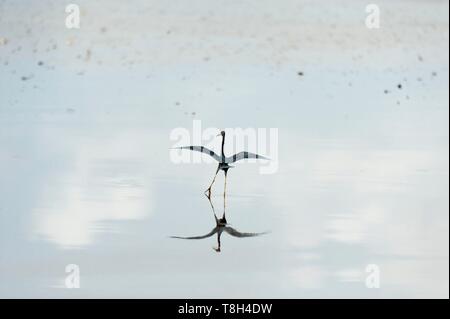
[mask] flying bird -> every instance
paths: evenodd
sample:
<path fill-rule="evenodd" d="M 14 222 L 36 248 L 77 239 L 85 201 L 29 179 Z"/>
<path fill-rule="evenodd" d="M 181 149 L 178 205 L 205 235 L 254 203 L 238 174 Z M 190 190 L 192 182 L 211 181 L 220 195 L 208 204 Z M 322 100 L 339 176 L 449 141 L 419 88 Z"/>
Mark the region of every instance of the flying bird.
<path fill-rule="evenodd" d="M 221 218 L 217 217 L 214 207 L 210 199 L 208 198 L 212 209 L 215 220 L 216 226 L 208 233 L 204 235 L 188 237 L 174 236 L 170 236 L 170 238 L 183 239 L 192 240 L 209 238 L 215 234 L 217 234 L 217 240 L 218 246 L 212 248 L 217 252 L 221 252 L 221 236 L 223 232 L 225 232 L 234 237 L 240 238 L 253 237 L 263 235 L 269 232 L 252 233 L 240 232 L 230 226 L 229 225 L 226 219 L 225 210 Z"/>
<path fill-rule="evenodd" d="M 225 135 L 225 131 L 221 131 L 217 136 L 222 136 L 221 156 L 217 155 L 214 151 L 202 146 L 185 146 L 175 148 L 177 149 L 184 149 L 201 152 L 209 155 L 213 158 L 219 163 L 216 171 L 212 181 L 209 187 L 204 191 L 209 200 L 211 196 L 211 189 L 220 170 L 224 171 L 225 178 L 224 187 L 224 198 L 226 193 L 226 189 L 227 177 L 228 169 L 235 167 L 228 165 L 243 159 L 261 159 L 268 160 L 270 159 L 261 155 L 245 151 L 240 152 L 228 157 L 224 155 Z"/>

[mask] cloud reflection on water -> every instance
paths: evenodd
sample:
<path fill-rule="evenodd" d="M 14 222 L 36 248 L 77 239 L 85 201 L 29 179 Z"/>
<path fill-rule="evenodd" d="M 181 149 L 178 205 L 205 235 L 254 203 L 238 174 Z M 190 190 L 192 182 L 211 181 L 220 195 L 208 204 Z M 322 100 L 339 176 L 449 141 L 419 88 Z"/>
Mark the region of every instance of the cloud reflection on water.
<path fill-rule="evenodd" d="M 142 139 L 141 132 L 131 131 L 106 137 L 86 138 L 79 140 L 65 140 L 65 143 L 71 143 L 71 152 L 66 164 L 67 169 L 42 185 L 41 194 L 34 212 L 36 234 L 66 248 L 71 247 L 80 247 L 90 244 L 94 239 L 94 233 L 105 231 L 115 231 L 107 221 L 122 220 L 133 220 L 147 218 L 152 210 L 152 199 L 151 186 L 149 179 L 151 172 L 149 166 L 140 160 L 147 155 L 139 144 Z M 50 147 L 56 147 L 52 144 L 45 143 Z"/>

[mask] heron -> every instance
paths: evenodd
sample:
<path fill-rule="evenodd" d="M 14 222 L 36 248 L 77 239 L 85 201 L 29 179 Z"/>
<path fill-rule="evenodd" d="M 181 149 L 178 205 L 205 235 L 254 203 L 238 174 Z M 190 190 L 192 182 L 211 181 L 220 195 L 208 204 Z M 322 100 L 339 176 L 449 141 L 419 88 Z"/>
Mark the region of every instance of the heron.
<path fill-rule="evenodd" d="M 211 196 L 211 189 L 216 179 L 218 173 L 221 169 L 224 173 L 225 178 L 224 183 L 224 199 L 226 194 L 227 178 L 227 174 L 229 169 L 235 167 L 229 165 L 243 159 L 259 159 L 268 160 L 270 159 L 261 155 L 245 151 L 240 152 L 228 157 L 224 155 L 225 135 L 225 131 L 221 131 L 217 136 L 222 136 L 221 153 L 220 157 L 213 151 L 203 146 L 185 146 L 175 148 L 177 149 L 188 149 L 188 150 L 201 152 L 207 154 L 213 158 L 219 163 L 212 181 L 209 187 L 205 190 L 205 194 L 209 200 Z"/>
<path fill-rule="evenodd" d="M 177 236 L 170 236 L 170 238 L 192 240 L 196 240 L 208 238 L 217 233 L 217 247 L 212 248 L 217 252 L 221 252 L 221 236 L 223 232 L 225 232 L 234 237 L 240 238 L 253 237 L 263 235 L 269 233 L 268 231 L 257 233 L 240 232 L 230 226 L 230 225 L 227 221 L 225 214 L 225 204 L 224 207 L 224 211 L 222 217 L 220 218 L 217 217 L 214 206 L 210 198 L 208 198 L 210 204 L 212 209 L 215 221 L 216 226 L 208 233 L 204 235 L 198 236 L 185 237 Z"/>

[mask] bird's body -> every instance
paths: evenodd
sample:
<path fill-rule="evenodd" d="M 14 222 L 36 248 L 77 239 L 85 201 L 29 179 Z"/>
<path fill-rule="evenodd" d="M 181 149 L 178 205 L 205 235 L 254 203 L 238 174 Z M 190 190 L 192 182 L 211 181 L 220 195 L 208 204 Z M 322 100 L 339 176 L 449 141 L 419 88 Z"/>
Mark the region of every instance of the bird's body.
<path fill-rule="evenodd" d="M 225 227 L 227 225 L 227 221 L 225 217 L 225 213 L 222 218 L 219 219 L 215 222 L 217 222 L 217 226 L 221 227 Z"/>
<path fill-rule="evenodd" d="M 219 165 L 218 169 L 221 170 L 226 171 L 230 168 L 233 168 L 233 166 L 231 166 L 227 163 L 219 163 Z"/>
<path fill-rule="evenodd" d="M 245 151 L 240 152 L 228 157 L 224 154 L 225 136 L 225 132 L 223 131 L 218 135 L 222 135 L 221 156 L 217 155 L 214 151 L 202 146 L 188 146 L 178 147 L 178 149 L 184 149 L 201 152 L 207 154 L 213 158 L 219 163 L 214 177 L 210 185 L 205 192 L 209 200 L 211 193 L 211 188 L 215 181 L 217 174 L 221 169 L 224 173 L 225 177 L 224 196 L 225 198 L 226 188 L 226 181 L 228 170 L 234 167 L 229 165 L 243 159 L 263 159 L 267 160 L 269 159 L 261 155 Z"/>

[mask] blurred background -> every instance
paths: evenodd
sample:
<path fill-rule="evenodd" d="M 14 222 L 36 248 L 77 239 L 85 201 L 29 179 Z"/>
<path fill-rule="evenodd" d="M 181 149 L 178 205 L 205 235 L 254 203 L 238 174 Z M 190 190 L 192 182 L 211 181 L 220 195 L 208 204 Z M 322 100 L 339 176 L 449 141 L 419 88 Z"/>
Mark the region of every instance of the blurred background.
<path fill-rule="evenodd" d="M 449 32 L 448 1 L 376 1 L 380 11 L 380 28 L 367 28 L 366 1 L 225 0 L 159 1 L 75 1 L 80 10 L 80 28 L 66 28 L 66 1 L 0 0 L 0 297 L 77 298 L 81 297 L 166 298 L 386 298 L 449 297 L 449 109 L 448 78 Z M 222 253 L 214 253 L 215 237 L 195 242 L 170 239 L 170 235 L 186 236 L 206 234 L 215 226 L 209 204 L 203 194 L 216 168 L 214 164 L 174 164 L 169 158 L 170 134 L 176 127 L 192 130 L 193 120 L 200 120 L 203 128 L 278 128 L 278 171 L 272 175 L 259 175 L 260 164 L 239 162 L 228 177 L 227 220 L 238 230 L 247 232 L 272 231 L 266 236 L 244 239 L 222 235 Z M 80 289 L 66 289 L 67 264 L 80 266 Z M 366 267 L 372 264 L 379 268 L 380 288 L 368 288 Z M 216 208 L 221 209 L 223 177 L 219 175 L 213 197 Z M 214 149 L 218 152 L 221 140 L 217 138 Z"/>

